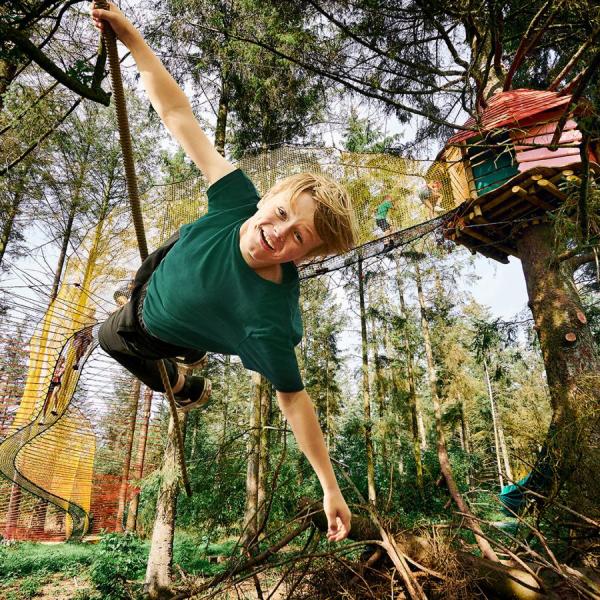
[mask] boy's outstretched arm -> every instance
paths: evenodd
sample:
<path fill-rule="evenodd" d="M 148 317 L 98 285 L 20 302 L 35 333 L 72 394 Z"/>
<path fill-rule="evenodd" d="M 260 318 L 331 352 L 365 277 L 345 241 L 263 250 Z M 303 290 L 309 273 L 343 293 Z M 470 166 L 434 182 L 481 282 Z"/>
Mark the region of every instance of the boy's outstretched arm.
<path fill-rule="evenodd" d="M 151 103 L 166 127 L 182 146 L 187 155 L 191 158 L 207 180 L 210 185 L 236 168 L 220 154 L 205 134 L 194 115 L 188 98 L 146 43 L 141 34 L 135 27 L 112 2 L 109 10 L 92 9 L 92 18 L 96 27 L 102 31 L 104 20 L 108 22 L 119 39 L 130 51 L 137 65 L 143 86 L 148 94 Z"/>
<path fill-rule="evenodd" d="M 328 522 L 328 529 L 327 536 L 329 541 L 340 541 L 348 536 L 351 525 L 351 514 L 339 488 L 331 463 L 320 426 L 311 400 L 306 391 L 302 391 L 290 393 L 277 392 L 278 403 L 293 432 L 301 451 L 306 455 L 318 478 L 324 493 L 323 505 Z"/>

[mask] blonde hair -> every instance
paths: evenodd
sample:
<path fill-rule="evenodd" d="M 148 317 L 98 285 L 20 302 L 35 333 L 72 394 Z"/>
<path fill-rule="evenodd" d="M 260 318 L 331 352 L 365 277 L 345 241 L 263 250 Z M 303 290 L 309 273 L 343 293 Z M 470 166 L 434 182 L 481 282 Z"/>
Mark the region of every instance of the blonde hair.
<path fill-rule="evenodd" d="M 358 229 L 355 215 L 350 196 L 346 189 L 328 176 L 306 172 L 289 176 L 276 183 L 265 195 L 260 202 L 267 200 L 270 196 L 283 191 L 289 191 L 291 196 L 290 202 L 293 207 L 297 198 L 304 192 L 310 192 L 316 205 L 314 216 L 315 229 L 323 243 L 308 253 L 304 258 L 344 253 L 353 248 L 356 244 L 358 236 Z"/>

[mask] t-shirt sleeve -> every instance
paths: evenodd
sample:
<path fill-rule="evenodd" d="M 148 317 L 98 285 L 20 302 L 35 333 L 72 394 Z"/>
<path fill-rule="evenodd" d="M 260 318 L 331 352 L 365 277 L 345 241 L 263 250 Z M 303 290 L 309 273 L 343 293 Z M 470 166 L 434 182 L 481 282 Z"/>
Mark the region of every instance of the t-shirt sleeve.
<path fill-rule="evenodd" d="M 260 198 L 258 191 L 251 180 L 242 170 L 238 168 L 222 177 L 212 184 L 207 190 L 208 204 L 208 210 L 212 211 L 227 210 L 237 208 L 244 205 L 252 204 L 256 205 Z"/>
<path fill-rule="evenodd" d="M 284 342 L 258 336 L 251 335 L 241 345 L 239 355 L 245 367 L 260 373 L 268 379 L 277 391 L 289 393 L 301 391 L 304 387 L 300 373 L 293 345 Z"/>

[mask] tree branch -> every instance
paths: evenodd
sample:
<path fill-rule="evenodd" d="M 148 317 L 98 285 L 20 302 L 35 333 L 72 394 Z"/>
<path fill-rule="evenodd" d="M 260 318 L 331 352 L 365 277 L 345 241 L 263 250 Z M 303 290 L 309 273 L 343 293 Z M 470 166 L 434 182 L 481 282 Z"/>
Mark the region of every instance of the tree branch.
<path fill-rule="evenodd" d="M 556 150 L 565 125 L 571 113 L 576 108 L 579 101 L 582 96 L 585 89 L 600 67 L 600 49 L 598 51 L 578 81 L 575 90 L 572 95 L 571 100 L 565 109 L 559 120 L 553 137 L 549 146 L 549 150 Z"/>
<path fill-rule="evenodd" d="M 416 68 L 427 73 L 440 76 L 455 75 L 462 75 L 462 72 L 458 72 L 452 71 L 444 72 L 439 69 L 426 64 L 402 59 L 397 55 L 393 57 L 383 50 L 377 47 L 358 36 L 352 31 L 342 22 L 337 19 L 332 15 L 326 12 L 318 3 L 313 0 L 308 0 L 308 3 L 314 7 L 317 11 L 328 19 L 332 23 L 352 39 L 361 45 L 371 50 L 380 56 L 387 58 L 404 66 Z"/>
<path fill-rule="evenodd" d="M 585 254 L 573 257 L 567 260 L 569 265 L 574 271 L 580 267 L 586 264 L 590 263 L 595 262 L 596 258 L 596 254 L 594 252 L 590 252 Z"/>
<path fill-rule="evenodd" d="M 54 132 L 59 125 L 63 123 L 66 119 L 75 109 L 79 105 L 84 98 L 80 97 L 74 103 L 64 115 L 49 129 L 24 151 L 21 155 L 8 165 L 0 170 L 0 176 L 4 176 L 7 172 L 13 168 L 23 160 L 41 143 Z"/>
<path fill-rule="evenodd" d="M 559 73 L 548 87 L 548 90 L 553 91 L 557 89 L 561 82 L 569 73 L 580 59 L 582 55 L 592 44 L 596 39 L 600 33 L 600 27 L 598 27 L 592 34 L 590 38 L 587 39 L 573 55 L 569 62 L 564 66 L 560 73 Z"/>
<path fill-rule="evenodd" d="M 0 33 L 7 39 L 11 41 L 23 52 L 36 63 L 45 71 L 66 87 L 72 91 L 83 97 L 107 106 L 110 104 L 110 95 L 99 87 L 89 87 L 82 83 L 77 79 L 67 74 L 58 66 L 21 32 L 5 25 L 0 24 Z"/>
<path fill-rule="evenodd" d="M 450 128 L 459 130 L 472 131 L 472 128 L 459 125 L 450 122 L 444 119 L 436 117 L 426 112 L 396 101 L 390 98 L 369 90 L 360 87 L 349 82 L 349 78 L 363 85 L 368 85 L 361 81 L 350 77 L 346 80 L 341 76 L 325 70 L 315 65 L 315 63 L 302 60 L 289 55 L 260 40 L 246 37 L 236 33 L 228 32 L 228 36 L 233 39 L 255 45 L 264 49 L 292 63 L 337 82 L 354 91 L 364 96 L 379 100 L 390 106 L 398 110 L 403 110 L 409 113 L 425 117 L 432 122 Z M 208 31 L 216 33 L 223 34 L 224 32 L 219 29 L 202 25 L 196 25 Z"/>
<path fill-rule="evenodd" d="M 564 0 L 560 0 L 555 3 L 550 14 L 546 20 L 534 34 L 534 29 L 539 23 L 549 7 L 553 5 L 554 0 L 547 0 L 542 6 L 533 18 L 523 36 L 515 54 L 504 83 L 503 92 L 510 89 L 514 75 L 527 55 L 537 43 L 542 35 L 548 28 L 554 19 L 559 8 L 564 4 Z"/>

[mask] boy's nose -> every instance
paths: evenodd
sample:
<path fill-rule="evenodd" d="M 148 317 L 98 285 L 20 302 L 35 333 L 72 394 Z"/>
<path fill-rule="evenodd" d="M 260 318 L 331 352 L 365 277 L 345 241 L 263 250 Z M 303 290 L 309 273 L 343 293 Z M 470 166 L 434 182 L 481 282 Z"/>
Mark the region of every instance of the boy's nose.
<path fill-rule="evenodd" d="M 275 236 L 281 240 L 284 240 L 286 236 L 289 229 L 289 227 L 287 223 L 279 225 L 278 225 L 274 227 L 274 232 Z"/>

